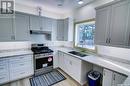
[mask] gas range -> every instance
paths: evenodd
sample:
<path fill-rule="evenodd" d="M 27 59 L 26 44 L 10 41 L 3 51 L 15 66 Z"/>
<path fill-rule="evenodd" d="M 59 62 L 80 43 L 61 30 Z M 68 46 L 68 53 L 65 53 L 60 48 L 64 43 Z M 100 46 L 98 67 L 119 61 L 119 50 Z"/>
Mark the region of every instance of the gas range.
<path fill-rule="evenodd" d="M 47 71 L 51 71 L 53 68 L 53 50 L 49 49 L 49 47 L 45 46 L 43 45 L 45 44 L 32 44 L 32 46 L 31 50 L 32 50 L 34 54 L 33 53 L 34 59 L 34 64 L 35 68 L 34 66 L 35 70 L 35 75 L 39 75 L 46 72 Z"/>
<path fill-rule="evenodd" d="M 33 54 L 40 54 L 53 53 L 53 50 L 49 49 L 49 47 L 45 46 L 43 45 L 45 44 L 32 44 L 31 50 L 35 53 Z"/>

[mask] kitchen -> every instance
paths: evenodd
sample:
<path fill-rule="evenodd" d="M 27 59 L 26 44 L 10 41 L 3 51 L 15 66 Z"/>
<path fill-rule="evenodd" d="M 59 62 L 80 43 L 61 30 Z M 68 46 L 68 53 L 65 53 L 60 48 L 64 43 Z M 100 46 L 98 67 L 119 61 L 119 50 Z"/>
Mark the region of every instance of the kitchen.
<path fill-rule="evenodd" d="M 5 14 L 1 12 L 8 12 L 1 9 L 0 20 L 0 86 L 130 86 L 130 48 L 130 24 L 129 26 L 130 18 L 130 0 L 71 0 L 73 1 L 67 0 L 27 0 L 17 0 L 13 1 L 11 2 L 14 3 L 14 8 L 12 9 L 16 11 L 11 14 L 7 13 Z M 95 73 L 99 77 L 95 79 L 91 72 Z M 8 3 L 8 0 L 2 0 L 1 3 Z"/>

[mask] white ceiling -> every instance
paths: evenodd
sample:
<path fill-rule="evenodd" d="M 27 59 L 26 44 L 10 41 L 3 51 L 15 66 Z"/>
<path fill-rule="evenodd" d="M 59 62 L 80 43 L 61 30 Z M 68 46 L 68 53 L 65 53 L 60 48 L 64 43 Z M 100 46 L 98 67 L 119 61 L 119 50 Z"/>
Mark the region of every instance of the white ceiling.
<path fill-rule="evenodd" d="M 45 10 L 57 13 L 64 13 L 72 11 L 72 10 L 83 6 L 92 2 L 93 1 L 95 0 L 82 0 L 85 2 L 81 5 L 80 6 L 77 2 L 77 0 L 15 0 L 15 2 L 21 4 L 33 7 L 40 7 Z M 62 3 L 63 1 L 63 6 L 58 6 L 58 4 Z"/>

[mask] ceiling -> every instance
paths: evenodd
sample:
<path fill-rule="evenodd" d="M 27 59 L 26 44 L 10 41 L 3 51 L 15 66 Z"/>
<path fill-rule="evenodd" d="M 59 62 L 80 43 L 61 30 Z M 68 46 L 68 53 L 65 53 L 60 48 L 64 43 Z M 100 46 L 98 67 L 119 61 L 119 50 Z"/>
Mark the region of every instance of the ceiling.
<path fill-rule="evenodd" d="M 92 2 L 93 1 L 95 0 L 83 0 L 84 3 L 81 5 L 78 4 L 78 0 L 15 0 L 15 2 L 21 4 L 33 7 L 40 7 L 45 10 L 54 12 L 59 13 L 63 13 L 72 11 L 72 10 L 83 6 Z M 57 6 L 60 5 L 61 5 L 62 3 L 62 6 Z"/>

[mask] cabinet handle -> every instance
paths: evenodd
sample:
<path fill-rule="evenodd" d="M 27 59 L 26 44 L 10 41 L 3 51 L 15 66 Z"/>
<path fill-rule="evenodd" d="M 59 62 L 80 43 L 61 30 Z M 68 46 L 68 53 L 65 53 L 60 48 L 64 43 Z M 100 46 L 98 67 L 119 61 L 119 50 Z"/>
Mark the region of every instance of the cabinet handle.
<path fill-rule="evenodd" d="M 69 65 L 72 65 L 72 61 L 68 62 L 71 64 Z"/>
<path fill-rule="evenodd" d="M 6 77 L 1 77 L 0 80 L 5 78 Z"/>
<path fill-rule="evenodd" d="M 128 47 L 130 44 L 130 32 L 129 34 L 129 38 Z"/>
<path fill-rule="evenodd" d="M 104 69 L 103 74 L 105 77 L 105 71 Z"/>
<path fill-rule="evenodd" d="M 40 30 L 42 30 L 42 27 L 40 27 Z"/>
<path fill-rule="evenodd" d="M 11 37 L 11 40 L 15 40 L 15 36 L 13 34 Z"/>
<path fill-rule="evenodd" d="M 115 75 L 114 73 L 113 80 L 115 80 Z"/>
<path fill-rule="evenodd" d="M 109 38 L 109 43 L 111 43 L 111 38 Z"/>
<path fill-rule="evenodd" d="M 108 43 L 108 37 L 106 40 L 106 43 Z"/>
<path fill-rule="evenodd" d="M 25 64 L 20 64 L 22 66 Z"/>
<path fill-rule="evenodd" d="M 0 68 L 0 70 L 3 70 L 5 68 Z"/>
<path fill-rule="evenodd" d="M 26 72 L 23 72 L 19 74 L 24 74 Z"/>
<path fill-rule="evenodd" d="M 23 59 L 25 57 L 20 57 L 20 59 Z"/>

